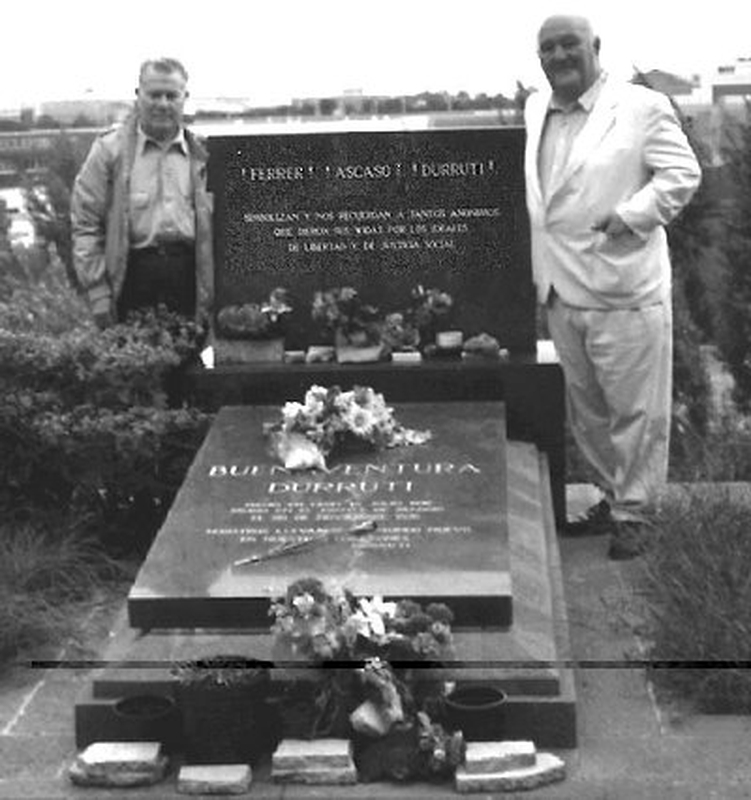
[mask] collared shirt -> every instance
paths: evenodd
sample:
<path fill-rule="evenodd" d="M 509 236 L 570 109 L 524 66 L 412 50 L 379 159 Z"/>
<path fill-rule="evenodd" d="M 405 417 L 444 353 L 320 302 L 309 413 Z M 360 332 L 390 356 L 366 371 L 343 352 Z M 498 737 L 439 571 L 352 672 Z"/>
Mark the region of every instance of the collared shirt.
<path fill-rule="evenodd" d="M 131 248 L 142 248 L 164 242 L 181 241 L 192 242 L 195 238 L 195 215 L 193 205 L 189 154 L 183 130 L 170 142 L 161 143 L 149 137 L 139 128 L 137 133 L 136 152 L 130 179 L 129 214 Z"/>
<path fill-rule="evenodd" d="M 550 100 L 538 154 L 538 168 L 543 195 L 547 198 L 549 189 L 565 166 L 576 138 L 584 126 L 600 94 L 607 75 L 602 71 L 594 83 L 573 103 L 566 105 L 562 104 L 553 96 Z"/>

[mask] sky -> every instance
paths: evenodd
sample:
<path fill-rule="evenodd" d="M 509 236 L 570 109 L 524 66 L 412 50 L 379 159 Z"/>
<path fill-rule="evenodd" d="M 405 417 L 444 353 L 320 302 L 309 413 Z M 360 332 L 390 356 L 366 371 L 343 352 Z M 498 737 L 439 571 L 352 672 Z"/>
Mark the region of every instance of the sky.
<path fill-rule="evenodd" d="M 574 11 L 588 15 L 602 40 L 601 63 L 612 73 L 630 76 L 632 64 L 643 70 L 658 68 L 686 76 L 704 74 L 739 57 L 751 57 L 751 3 L 734 0 L 690 3 L 685 0 L 597 0 L 375 0 L 365 3 L 352 0 L 206 0 L 199 2 L 75 0 L 3 0 L 0 54 L 0 109 L 52 100 L 91 96 L 111 99 L 132 98 L 140 61 L 162 54 L 180 58 L 189 70 L 192 97 L 247 97 L 256 105 L 290 102 L 291 98 L 338 95 L 348 90 L 387 95 L 414 94 L 425 90 L 513 95 L 517 79 L 526 85 L 544 85 L 535 53 L 537 31 L 542 20 L 551 13 Z"/>

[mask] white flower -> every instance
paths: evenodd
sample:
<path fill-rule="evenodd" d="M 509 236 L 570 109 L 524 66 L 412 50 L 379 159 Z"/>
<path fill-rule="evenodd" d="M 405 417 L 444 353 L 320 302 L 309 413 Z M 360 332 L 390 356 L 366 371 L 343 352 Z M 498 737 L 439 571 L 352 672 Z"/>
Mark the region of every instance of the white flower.
<path fill-rule="evenodd" d="M 292 604 L 297 611 L 304 617 L 308 617 L 315 607 L 316 602 L 312 595 L 308 593 L 304 593 L 306 594 L 298 595 L 293 599 Z"/>
<path fill-rule="evenodd" d="M 390 602 L 384 602 L 382 597 L 376 596 L 369 600 L 363 597 L 359 601 L 359 608 L 355 615 L 362 620 L 367 629 L 364 635 L 371 634 L 378 638 L 385 636 L 386 632 L 385 623 L 385 618 L 394 618 L 396 611 L 396 603 Z"/>
<path fill-rule="evenodd" d="M 286 401 L 282 409 L 282 415 L 285 421 L 293 422 L 297 419 L 299 415 L 305 413 L 305 408 L 301 403 L 294 401 Z"/>

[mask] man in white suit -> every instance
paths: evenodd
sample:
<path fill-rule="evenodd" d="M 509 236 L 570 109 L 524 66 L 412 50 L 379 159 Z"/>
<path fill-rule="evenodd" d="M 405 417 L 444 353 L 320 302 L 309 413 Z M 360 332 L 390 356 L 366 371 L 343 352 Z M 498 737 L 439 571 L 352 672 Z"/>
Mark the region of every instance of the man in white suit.
<path fill-rule="evenodd" d="M 610 532 L 610 558 L 629 558 L 642 552 L 647 542 L 648 525 L 660 487 L 666 482 L 671 409 L 672 328 L 670 263 L 665 228 L 691 198 L 700 181 L 700 167 L 666 96 L 642 87 L 610 79 L 599 65 L 600 42 L 587 18 L 573 16 L 548 17 L 539 30 L 539 57 L 552 91 L 530 94 L 525 111 L 527 134 L 525 169 L 531 230 L 533 275 L 540 303 L 547 308 L 548 325 L 564 370 L 570 426 L 579 447 L 598 474 L 606 497 L 580 523 L 567 526 L 569 532 Z"/>

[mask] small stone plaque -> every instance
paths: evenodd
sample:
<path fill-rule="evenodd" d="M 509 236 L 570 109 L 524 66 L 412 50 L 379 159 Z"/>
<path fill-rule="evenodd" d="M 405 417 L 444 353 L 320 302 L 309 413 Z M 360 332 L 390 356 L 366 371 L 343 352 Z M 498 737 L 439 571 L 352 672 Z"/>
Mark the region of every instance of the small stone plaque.
<path fill-rule="evenodd" d="M 292 739 L 285 739 L 280 742 L 272 757 L 272 769 L 286 771 L 332 768 L 346 768 L 352 766 L 352 745 L 349 739 L 323 738 L 310 740 Z"/>
<path fill-rule="evenodd" d="M 269 627 L 269 601 L 284 594 L 290 582 L 309 575 L 348 588 L 356 595 L 448 603 L 455 614 L 455 627 L 505 627 L 511 623 L 511 599 L 507 537 L 505 422 L 503 404 L 494 402 L 395 405 L 396 418 L 407 427 L 432 431 L 432 439 L 425 444 L 330 458 L 327 471 L 289 472 L 268 453 L 262 425 L 279 417 L 278 407 L 225 407 L 220 411 L 138 575 L 127 602 L 133 627 Z M 319 543 L 255 564 L 235 565 L 239 561 L 281 545 L 319 538 Z M 368 533 L 353 533 L 364 525 Z"/>
<path fill-rule="evenodd" d="M 209 180 L 215 198 L 216 306 L 264 300 L 276 285 L 291 290 L 294 308 L 288 326 L 286 347 L 301 348 L 317 343 L 309 312 L 315 291 L 340 286 L 354 286 L 365 300 L 385 312 L 404 310 L 417 284 L 449 292 L 456 300 L 451 325 L 470 337 L 483 332 L 496 336 L 503 348 L 532 354 L 535 348 L 535 297 L 532 285 L 523 168 L 524 131 L 521 127 L 460 129 L 299 132 L 215 137 L 210 139 Z"/>
<path fill-rule="evenodd" d="M 556 782 L 564 780 L 566 775 L 566 769 L 565 762 L 559 757 L 550 753 L 538 753 L 535 765 L 519 768 L 478 774 L 470 773 L 462 766 L 457 768 L 455 776 L 455 787 L 458 793 L 487 792 L 516 792 L 529 790 Z"/>
<path fill-rule="evenodd" d="M 232 795 L 243 794 L 249 791 L 252 779 L 252 770 L 250 766 L 245 764 L 230 764 L 226 765 L 181 765 L 177 779 L 177 793 L 193 795 L 209 795 L 228 794 Z"/>
<path fill-rule="evenodd" d="M 536 747 L 532 741 L 524 740 L 507 740 L 503 741 L 467 741 L 465 761 L 466 772 L 470 774 L 480 774 L 500 772 L 515 769 L 530 767 L 536 765 Z"/>

